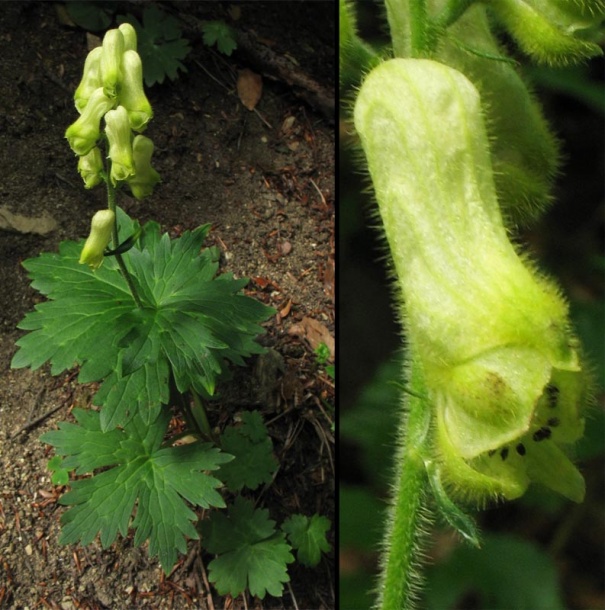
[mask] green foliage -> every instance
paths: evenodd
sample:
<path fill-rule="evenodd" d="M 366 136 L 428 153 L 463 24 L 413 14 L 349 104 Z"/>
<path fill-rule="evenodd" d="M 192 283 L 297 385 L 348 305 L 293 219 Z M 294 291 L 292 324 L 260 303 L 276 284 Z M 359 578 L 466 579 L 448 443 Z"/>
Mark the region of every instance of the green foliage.
<path fill-rule="evenodd" d="M 170 370 L 180 393 L 192 389 L 199 393 L 212 394 L 225 360 L 243 365 L 243 358 L 262 350 L 253 338 L 264 331 L 259 323 L 271 315 L 272 309 L 240 293 L 247 280 L 235 280 L 229 273 L 215 278 L 218 267 L 211 249 L 199 250 L 210 227 L 206 225 L 171 241 L 167 234 L 160 236 L 158 224 L 147 223 L 139 244 L 128 252 L 129 269 L 137 285 L 144 307 L 137 308 L 124 279 L 117 271 L 117 263 L 110 257 L 96 273 L 78 262 L 82 244 L 63 241 L 59 254 L 46 253 L 23 263 L 32 278 L 32 286 L 49 298 L 24 318 L 19 327 L 31 331 L 16 343 L 21 347 L 11 362 L 14 368 L 29 366 L 34 369 L 50 360 L 53 375 L 80 364 L 79 382 L 87 382 L 105 379 L 94 399 L 95 404 L 104 407 L 101 413 L 101 426 L 104 431 L 124 424 L 137 413 L 145 424 L 151 424 L 168 401 Z M 121 229 L 126 236 L 133 232 L 134 224 L 123 212 L 118 215 Z"/>
<path fill-rule="evenodd" d="M 330 357 L 330 351 L 327 345 L 322 342 L 317 346 L 315 350 L 316 358 L 317 363 L 325 367 L 326 374 L 333 380 L 335 379 L 335 369 L 334 365 L 328 365 L 327 363 Z"/>
<path fill-rule="evenodd" d="M 236 458 L 233 462 L 225 465 L 221 470 L 221 478 L 229 489 L 234 492 L 240 491 L 244 487 L 255 489 L 261 484 L 270 482 L 278 465 L 273 453 L 273 447 L 261 415 L 258 411 L 241 413 L 241 425 L 227 427 L 221 437 L 221 443 L 222 449 Z"/>
<path fill-rule="evenodd" d="M 69 471 L 63 467 L 62 462 L 63 461 L 61 457 L 56 455 L 51 459 L 50 459 L 46 467 L 52 472 L 51 481 L 54 485 L 60 485 L 58 486 L 66 485 L 69 481 Z"/>
<path fill-rule="evenodd" d="M 187 40 L 182 37 L 182 32 L 179 22 L 173 17 L 165 13 L 152 4 L 143 11 L 142 24 L 137 18 L 130 14 L 118 17 L 118 23 L 128 22 L 136 29 L 138 41 L 138 51 L 142 59 L 145 84 L 149 87 L 157 83 L 162 84 L 167 75 L 172 81 L 177 78 L 179 70 L 187 72 L 186 68 L 181 62 L 189 53 L 191 49 Z"/>
<path fill-rule="evenodd" d="M 210 552 L 219 555 L 209 563 L 209 580 L 214 583 L 220 594 L 240 595 L 248 586 L 250 593 L 263 599 L 266 593 L 278 597 L 282 595 L 284 583 L 290 581 L 287 572 L 287 564 L 295 561 L 284 534 L 276 532 L 274 521 L 270 520 L 266 509 L 254 509 L 253 502 L 237 496 L 233 505 L 228 508 L 228 516 L 221 512 L 213 513 L 208 521 L 203 521 L 200 525 L 205 548 Z"/>
<path fill-rule="evenodd" d="M 136 530 L 134 544 L 139 545 L 149 538 L 149 551 L 152 556 L 158 555 L 164 571 L 168 575 L 176 561 L 176 551 L 186 552 L 186 536 L 197 539 L 198 535 L 192 524 L 197 518 L 184 500 L 205 508 L 210 506 L 225 507 L 224 501 L 216 489 L 221 485 L 220 481 L 203 472 L 216 469 L 232 457 L 207 444 L 198 443 L 175 447 L 161 446 L 170 416 L 165 412 L 151 424 L 146 424 L 137 414 L 123 428 L 102 432 L 99 412 L 74 409 L 74 414 L 79 424 L 61 423 L 59 429 L 42 435 L 41 440 L 54 446 L 58 455 L 66 456 L 62 463 L 63 468 L 74 469 L 78 475 L 94 473 L 94 476 L 74 481 L 71 490 L 60 498 L 60 503 L 71 507 L 62 517 L 61 543 L 67 544 L 79 541 L 88 545 L 99 533 L 104 549 L 114 541 L 118 532 L 125 536 L 129 526 Z M 136 516 L 130 521 L 136 503 Z"/>
<path fill-rule="evenodd" d="M 80 27 L 88 31 L 98 31 L 107 29 L 111 23 L 112 16 L 114 9 L 111 2 L 97 1 L 75 1 L 66 3 L 66 10 L 73 22 Z"/>
<path fill-rule="evenodd" d="M 426 598 L 426 610 L 446 610 L 455 607 L 466 593 L 473 592 L 480 596 L 480 607 L 494 610 L 563 610 L 564 606 L 557 580 L 554 562 L 548 555 L 531 543 L 508 536 L 486 535 L 483 539 L 482 549 L 478 550 L 464 546 L 458 547 L 446 562 L 429 569 Z"/>
<path fill-rule="evenodd" d="M 297 552 L 297 558 L 299 562 L 306 566 L 313 567 L 319 563 L 322 551 L 327 552 L 331 549 L 330 545 L 326 539 L 326 533 L 330 528 L 331 524 L 330 520 L 323 516 L 316 514 L 310 518 L 303 515 L 298 514 L 290 516 L 282 525 L 281 529 L 287 534 L 289 542 Z"/>
<path fill-rule="evenodd" d="M 203 42 L 210 47 L 216 44 L 218 50 L 226 56 L 230 56 L 237 47 L 236 37 L 234 31 L 224 21 L 210 21 L 202 24 Z"/>

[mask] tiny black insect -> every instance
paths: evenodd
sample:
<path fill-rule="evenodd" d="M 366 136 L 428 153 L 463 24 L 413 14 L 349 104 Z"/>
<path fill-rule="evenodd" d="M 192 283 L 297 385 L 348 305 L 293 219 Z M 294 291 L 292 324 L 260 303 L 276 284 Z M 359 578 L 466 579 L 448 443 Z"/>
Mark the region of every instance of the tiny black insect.
<path fill-rule="evenodd" d="M 549 419 L 548 418 L 547 424 L 551 427 L 556 427 L 560 424 L 560 420 L 558 418 L 554 417 Z"/>
<path fill-rule="evenodd" d="M 537 430 L 533 433 L 533 440 L 537 442 L 550 438 L 551 434 L 551 432 L 550 428 L 546 427 L 543 426 Z"/>
<path fill-rule="evenodd" d="M 503 461 L 507 458 L 509 451 L 508 447 L 505 447 L 501 450 L 500 455 Z"/>
<path fill-rule="evenodd" d="M 552 409 L 557 406 L 558 399 L 560 391 L 558 387 L 552 384 L 548 384 L 546 387 L 546 391 L 548 399 L 549 405 Z"/>
<path fill-rule="evenodd" d="M 518 445 L 517 443 L 516 449 L 517 453 L 521 456 L 524 456 L 526 453 L 526 449 L 523 443 L 519 443 Z"/>
<path fill-rule="evenodd" d="M 488 456 L 490 457 L 494 455 L 496 452 L 496 450 L 489 450 L 488 452 Z"/>

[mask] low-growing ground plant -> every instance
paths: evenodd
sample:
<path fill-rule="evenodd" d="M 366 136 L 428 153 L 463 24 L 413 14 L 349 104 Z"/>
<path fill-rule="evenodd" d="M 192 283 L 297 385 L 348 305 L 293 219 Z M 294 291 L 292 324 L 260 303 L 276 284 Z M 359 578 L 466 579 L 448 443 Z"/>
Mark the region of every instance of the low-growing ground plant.
<path fill-rule="evenodd" d="M 242 412 L 237 426 L 229 426 L 220 434 L 212 427 L 204 406 L 231 365 L 245 365 L 245 359 L 264 350 L 255 339 L 265 331 L 262 325 L 275 311 L 242 293 L 248 280 L 218 273 L 218 251 L 202 246 L 211 226 L 203 225 L 172 240 L 154 221 L 142 226 L 119 207 L 116 200 L 124 188 L 138 201 L 150 196 L 161 178 L 152 165 L 153 141 L 143 134 L 154 114 L 143 88 L 143 65 L 137 49 L 137 32 L 131 24 L 125 23 L 105 34 L 102 45 L 89 53 L 74 99 L 79 118 L 64 133 L 77 160 L 85 188 L 106 187 L 107 207 L 93 215 L 89 237 L 83 242 L 63 241 L 57 253 L 46 253 L 24 262 L 34 288 L 46 297 L 18 326 L 27 332 L 20 340 L 11 366 L 37 368 L 49 362 L 53 376 L 77 365 L 81 383 L 96 382 L 100 385 L 92 400 L 94 408 L 74 408 L 75 422 L 61 422 L 58 429 L 44 434 L 40 440 L 53 446 L 56 454 L 49 462 L 53 483 L 71 487 L 58 501 L 69 508 L 62 514 L 61 544 L 90 544 L 98 535 L 104 548 L 132 531 L 135 545 L 147 544 L 150 555 L 158 557 L 165 574 L 169 574 L 190 539 L 203 538 L 203 548 L 217 556 L 209 563 L 209 578 L 220 594 L 281 595 L 292 561 L 314 567 L 329 548 L 325 535 L 331 523 L 321 515 L 292 515 L 279 526 L 247 496 L 248 491 L 270 483 L 278 466 L 264 420 L 258 411 Z M 195 508 L 209 509 L 208 519 L 199 524 Z"/>

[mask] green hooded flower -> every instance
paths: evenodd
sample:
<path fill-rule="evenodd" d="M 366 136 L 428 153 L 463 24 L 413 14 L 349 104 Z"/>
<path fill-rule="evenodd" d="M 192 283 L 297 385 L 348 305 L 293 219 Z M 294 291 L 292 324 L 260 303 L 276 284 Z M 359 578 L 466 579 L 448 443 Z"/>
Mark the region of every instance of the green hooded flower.
<path fill-rule="evenodd" d="M 102 265 L 104 258 L 104 252 L 111 238 L 115 219 L 115 215 L 113 211 L 106 209 L 97 212 L 93 217 L 91 224 L 91 230 L 89 235 L 82 250 L 79 264 L 87 264 L 92 270 L 96 270 Z"/>
<path fill-rule="evenodd" d="M 111 170 L 110 174 L 113 185 L 120 181 L 126 180 L 134 174 L 134 166 L 132 153 L 131 132 L 126 109 L 122 106 L 119 106 L 115 109 L 110 111 L 105 115 L 106 129 L 105 129 L 109 145 L 109 157 L 111 160 Z"/>
<path fill-rule="evenodd" d="M 101 119 L 113 106 L 114 102 L 105 95 L 103 88 L 98 88 L 93 92 L 80 117 L 71 125 L 67 129 L 65 135 L 73 151 L 78 155 L 86 155 L 96 144 L 100 136 L 100 123 Z"/>
<path fill-rule="evenodd" d="M 126 22 L 119 25 L 118 29 L 122 33 L 124 42 L 124 52 L 130 50 L 137 51 L 137 36 L 136 31 L 133 26 L 129 23 Z"/>
<path fill-rule="evenodd" d="M 103 39 L 102 50 L 100 58 L 100 71 L 103 88 L 107 97 L 114 99 L 118 96 L 120 88 L 121 74 L 121 66 L 124 49 L 124 38 L 122 33 L 118 28 L 107 31 Z"/>
<path fill-rule="evenodd" d="M 100 63 L 102 51 L 102 47 L 97 47 L 89 52 L 85 62 L 82 79 L 75 92 L 74 96 L 74 100 L 76 108 L 80 114 L 82 113 L 92 95 L 97 89 L 102 88 L 102 84 L 100 70 Z"/>
<path fill-rule="evenodd" d="M 511 499 L 522 495 L 531 481 L 539 481 L 575 501 L 583 500 L 584 481 L 564 450 L 584 433 L 582 411 L 587 399 L 586 381 L 580 363 L 578 343 L 570 331 L 567 306 L 555 285 L 537 272 L 527 260 L 519 256 L 509 241 L 496 198 L 489 148 L 478 91 L 461 72 L 429 60 L 393 59 L 375 68 L 364 81 L 355 105 L 355 122 L 367 159 L 402 298 L 402 316 L 415 365 L 421 370 L 428 392 L 427 403 L 433 411 L 434 457 L 443 481 L 452 494 L 481 503 L 498 496 Z"/>
<path fill-rule="evenodd" d="M 160 181 L 160 176 L 156 170 L 151 166 L 151 158 L 153 153 L 154 147 L 152 140 L 142 135 L 138 135 L 134 138 L 133 145 L 133 153 L 135 169 L 135 174 L 126 181 L 134 197 L 139 200 L 143 199 L 151 194 L 155 185 Z"/>
<path fill-rule="evenodd" d="M 143 83 L 143 73 L 141 59 L 136 51 L 130 50 L 124 53 L 122 66 L 123 70 L 123 77 L 122 86 L 119 98 L 120 104 L 126 108 L 128 115 L 131 127 L 134 131 L 141 132 L 146 128 L 147 124 L 153 115 L 151 106 L 144 92 Z"/>
<path fill-rule="evenodd" d="M 78 170 L 85 184 L 85 188 L 89 189 L 99 184 L 102 180 L 102 173 L 104 169 L 103 161 L 100 149 L 98 147 L 94 147 L 90 152 L 83 156 L 79 157 L 78 164 Z"/>

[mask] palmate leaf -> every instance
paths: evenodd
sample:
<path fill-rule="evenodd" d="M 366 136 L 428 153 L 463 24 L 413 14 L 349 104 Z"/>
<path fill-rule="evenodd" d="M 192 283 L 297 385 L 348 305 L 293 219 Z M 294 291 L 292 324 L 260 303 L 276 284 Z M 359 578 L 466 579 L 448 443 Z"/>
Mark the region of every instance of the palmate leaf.
<path fill-rule="evenodd" d="M 23 262 L 32 279 L 32 285 L 50 299 L 40 304 L 20 322 L 19 328 L 30 331 L 16 343 L 20 348 L 11 362 L 14 368 L 29 366 L 34 369 L 49 361 L 54 375 L 80 364 L 79 382 L 104 380 L 94 399 L 95 404 L 103 407 L 100 420 L 103 431 L 123 425 L 138 412 L 144 423 L 151 423 L 169 399 L 169 378 L 172 369 L 178 391 L 184 392 L 192 388 L 201 393 L 213 394 L 216 382 L 226 360 L 243 365 L 244 358 L 263 351 L 254 338 L 265 331 L 260 324 L 273 313 L 272 309 L 242 294 L 246 280 L 236 280 L 229 274 L 216 277 L 218 266 L 212 249 L 200 250 L 210 227 L 205 225 L 174 240 L 160 233 L 157 223 L 148 223 L 138 244 L 127 253 L 125 259 L 144 305 L 141 310 L 137 307 L 115 261 L 110 256 L 96 273 L 78 262 L 82 243 L 62 242 L 59 254 L 46 254 Z M 137 226 L 119 210 L 120 233 L 127 237 Z"/>
<path fill-rule="evenodd" d="M 227 427 L 221 436 L 221 448 L 235 457 L 233 461 L 225 465 L 221 471 L 221 478 L 230 491 L 239 492 L 244 486 L 250 489 L 255 489 L 263 483 L 270 482 L 273 474 L 277 468 L 277 462 L 273 454 L 273 445 L 259 411 L 241 413 L 241 425 Z"/>
<path fill-rule="evenodd" d="M 268 518 L 268 510 L 262 509 L 255 510 L 252 502 L 238 496 L 226 515 L 221 512 L 215 512 L 210 519 L 200 523 L 205 548 L 210 552 L 220 555 L 209 563 L 209 580 L 214 583 L 219 593 L 237 596 L 248 587 L 251 594 L 263 599 L 267 592 L 276 597 L 281 597 L 283 590 L 283 583 L 288 582 L 287 565 L 295 560 L 283 533 L 275 533 L 275 522 Z"/>
<path fill-rule="evenodd" d="M 329 529 L 331 525 L 330 520 L 323 516 L 316 514 L 309 518 L 303 515 L 297 514 L 290 517 L 282 524 L 281 529 L 288 535 L 288 539 L 292 546 L 297 552 L 297 558 L 299 562 L 310 567 L 314 567 L 319 563 L 321 556 L 321 552 L 328 552 L 331 548 L 326 538 L 326 533 Z"/>
<path fill-rule="evenodd" d="M 152 5 L 144 10 L 142 25 L 134 15 L 118 16 L 118 23 L 129 22 L 136 29 L 138 41 L 138 51 L 141 57 L 143 65 L 145 84 L 149 87 L 157 83 L 163 83 L 166 75 L 173 81 L 178 77 L 178 70 L 188 72 L 180 60 L 184 60 L 191 50 L 188 40 L 182 38 L 182 30 L 178 21 L 158 8 Z"/>
<path fill-rule="evenodd" d="M 124 428 L 102 432 L 98 412 L 73 409 L 78 424 L 61 423 L 59 430 L 45 433 L 40 440 L 54 446 L 57 454 L 64 456 L 62 467 L 76 470 L 77 474 L 91 473 L 100 468 L 111 467 L 89 478 L 73 481 L 69 492 L 61 496 L 60 503 L 71 507 L 62 517 L 61 544 L 79 543 L 87 545 L 99 534 L 104 549 L 114 541 L 118 532 L 127 535 L 129 526 L 136 530 L 134 543 L 139 545 L 149 538 L 149 551 L 152 556 L 157 555 L 166 574 L 170 572 L 176 561 L 176 551 L 186 552 L 186 537 L 199 538 L 192 523 L 198 518 L 185 501 L 204 508 L 226 506 L 216 489 L 221 486 L 221 482 L 203 472 L 217 469 L 233 457 L 208 444 L 197 443 L 181 446 L 160 448 L 170 416 L 163 414 L 146 427 L 137 415 Z M 136 516 L 130 521 L 136 503 Z"/>

